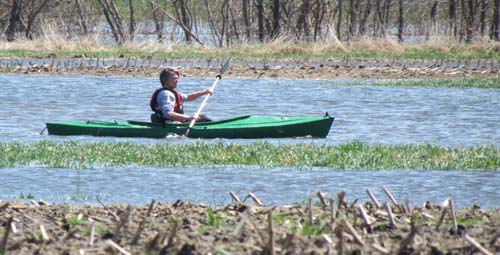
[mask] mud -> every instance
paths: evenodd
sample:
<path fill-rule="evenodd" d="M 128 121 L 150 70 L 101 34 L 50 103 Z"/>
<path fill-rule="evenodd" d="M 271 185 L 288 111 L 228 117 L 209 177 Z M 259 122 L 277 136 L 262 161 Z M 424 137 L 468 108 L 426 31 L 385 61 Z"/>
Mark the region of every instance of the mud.
<path fill-rule="evenodd" d="M 344 61 L 303 61 L 299 62 L 289 61 L 276 61 L 272 62 L 260 61 L 234 61 L 224 76 L 226 77 L 259 79 L 264 78 L 297 79 L 319 79 L 323 80 L 344 79 L 356 80 L 371 79 L 446 79 L 472 77 L 489 78 L 496 78 L 500 76 L 500 62 L 484 60 L 459 62 L 442 61 L 377 61 L 348 60 Z M 219 72 L 219 64 L 215 61 L 179 60 L 175 61 L 157 60 L 105 60 L 95 59 L 84 60 L 78 59 L 58 60 L 48 59 L 35 61 L 18 59 L 0 60 L 0 73 L 37 74 L 80 75 L 150 77 L 156 77 L 163 66 L 172 66 L 178 68 L 184 77 L 213 77 Z"/>
<path fill-rule="evenodd" d="M 324 199 L 300 205 L 265 207 L 256 196 L 254 202 L 235 202 L 220 208 L 214 208 L 201 204 L 193 204 L 188 201 L 177 201 L 173 203 L 155 202 L 142 206 L 114 205 L 50 205 L 43 201 L 24 203 L 13 201 L 0 203 L 0 253 L 11 254 L 481 254 L 498 254 L 500 250 L 500 209 L 483 210 L 477 206 L 469 209 L 455 210 L 450 201 L 445 205 L 427 205 L 412 208 L 397 204 L 377 206 L 376 202 L 363 204 L 347 203 L 339 193 L 338 201 L 332 203 Z"/>

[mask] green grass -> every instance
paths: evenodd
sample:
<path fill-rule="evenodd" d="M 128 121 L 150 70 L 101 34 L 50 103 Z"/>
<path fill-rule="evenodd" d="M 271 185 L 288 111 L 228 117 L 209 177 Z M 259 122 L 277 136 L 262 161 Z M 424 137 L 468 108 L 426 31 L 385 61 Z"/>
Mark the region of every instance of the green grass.
<path fill-rule="evenodd" d="M 251 165 L 265 167 L 326 167 L 339 170 L 376 170 L 399 169 L 446 170 L 500 170 L 500 148 L 492 146 L 476 146 L 451 148 L 428 144 L 416 145 L 409 144 L 392 146 L 386 145 L 372 145 L 356 142 L 334 146 L 323 146 L 308 144 L 273 145 L 265 142 L 256 142 L 247 145 L 197 142 L 192 144 L 182 145 L 156 144 L 152 145 L 136 144 L 127 142 L 111 143 L 81 143 L 73 142 L 57 143 L 45 141 L 31 144 L 11 143 L 0 143 L 0 168 L 10 168 L 23 165 L 38 164 L 51 168 L 71 168 L 76 169 L 98 167 L 116 167 L 134 165 L 161 167 L 187 166 L 234 165 Z"/>
<path fill-rule="evenodd" d="M 500 77 L 495 78 L 475 78 L 453 79 L 417 79 L 377 80 L 368 83 L 365 81 L 358 81 L 354 80 L 348 83 L 351 85 L 367 85 L 382 86 L 405 87 L 438 87 L 461 88 L 477 88 L 500 89 Z"/>

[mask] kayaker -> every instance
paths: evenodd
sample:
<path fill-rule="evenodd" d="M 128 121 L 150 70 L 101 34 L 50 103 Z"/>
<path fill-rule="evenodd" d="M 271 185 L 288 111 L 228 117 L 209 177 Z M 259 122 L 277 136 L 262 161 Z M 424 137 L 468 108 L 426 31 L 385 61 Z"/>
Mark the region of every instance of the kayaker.
<path fill-rule="evenodd" d="M 162 87 L 156 90 L 151 97 L 150 104 L 151 108 L 154 113 L 151 116 L 151 122 L 158 123 L 171 124 L 187 122 L 195 118 L 194 114 L 190 115 L 184 114 L 183 103 L 185 101 L 190 101 L 195 100 L 204 95 L 208 94 L 212 95 L 213 91 L 209 88 L 187 94 L 181 93 L 177 91 L 179 76 L 179 72 L 172 68 L 168 67 L 161 70 L 159 77 Z M 211 121 L 210 119 L 203 115 L 201 115 L 196 118 L 196 122 L 202 122 Z"/>

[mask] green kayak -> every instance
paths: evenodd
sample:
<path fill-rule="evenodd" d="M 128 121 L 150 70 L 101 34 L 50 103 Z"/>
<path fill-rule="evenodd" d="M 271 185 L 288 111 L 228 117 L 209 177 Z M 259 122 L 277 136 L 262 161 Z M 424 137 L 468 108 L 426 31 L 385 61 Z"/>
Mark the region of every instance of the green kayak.
<path fill-rule="evenodd" d="M 283 117 L 259 117 L 247 115 L 218 121 L 197 123 L 192 129 L 189 134 L 189 138 L 227 138 L 231 139 L 244 138 L 250 139 L 259 138 L 314 137 L 322 138 L 327 137 L 334 118 L 327 115 L 323 116 Z M 66 121 L 62 122 L 50 122 L 46 123 L 49 135 L 82 135 L 126 137 L 164 138 L 173 135 L 184 135 L 187 129 L 189 124 L 175 124 L 163 125 L 149 122 L 131 121 Z"/>

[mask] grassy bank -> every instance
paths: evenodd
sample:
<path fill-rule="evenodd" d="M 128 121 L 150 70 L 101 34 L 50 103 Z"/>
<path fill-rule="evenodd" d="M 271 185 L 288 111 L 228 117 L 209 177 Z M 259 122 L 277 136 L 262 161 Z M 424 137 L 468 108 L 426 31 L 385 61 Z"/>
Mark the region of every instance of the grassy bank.
<path fill-rule="evenodd" d="M 500 77 L 495 78 L 474 78 L 452 79 L 405 79 L 383 80 L 376 80 L 369 83 L 369 85 L 378 86 L 403 87 L 437 87 L 460 88 L 477 88 L 500 89 Z M 366 81 L 355 80 L 349 83 L 351 85 L 367 85 Z"/>
<path fill-rule="evenodd" d="M 500 170 L 500 149 L 492 146 L 477 146 L 471 147 L 449 148 L 432 145 L 399 145 L 395 146 L 379 145 L 369 145 L 357 142 L 335 146 L 320 146 L 307 144 L 274 145 L 263 142 L 258 142 L 247 145 L 229 144 L 211 144 L 202 142 L 186 145 L 172 145 L 166 144 L 144 145 L 124 142 L 116 143 L 78 143 L 74 142 L 58 143 L 44 141 L 32 144 L 0 143 L 0 168 L 14 167 L 20 165 L 39 164 L 52 168 L 90 168 L 94 166 L 115 166 L 138 165 L 163 167 L 176 166 L 237 165 L 255 165 L 265 167 L 289 166 L 294 167 L 328 167 L 336 169 L 371 170 L 398 169 L 464 170 Z"/>
<path fill-rule="evenodd" d="M 174 44 L 160 44 L 154 41 L 144 42 L 130 42 L 120 46 L 112 45 L 105 45 L 95 40 L 72 41 L 56 36 L 49 36 L 35 41 L 16 42 L 12 43 L 0 42 L 0 57 L 12 57 L 17 58 L 32 57 L 36 58 L 55 57 L 61 58 L 70 57 L 94 57 L 107 58 L 130 57 L 150 57 L 162 59 L 197 59 L 224 58 L 231 56 L 236 59 L 251 60 L 269 59 L 274 60 L 317 60 L 340 59 L 348 57 L 356 59 L 395 59 L 406 60 L 433 59 L 456 60 L 485 59 L 499 61 L 500 57 L 500 43 L 489 42 L 465 45 L 447 41 L 415 45 L 405 45 L 389 40 L 361 40 L 343 44 L 339 42 L 303 43 L 290 43 L 278 40 L 267 44 L 245 44 L 222 48 L 211 47 L 186 46 Z"/>

